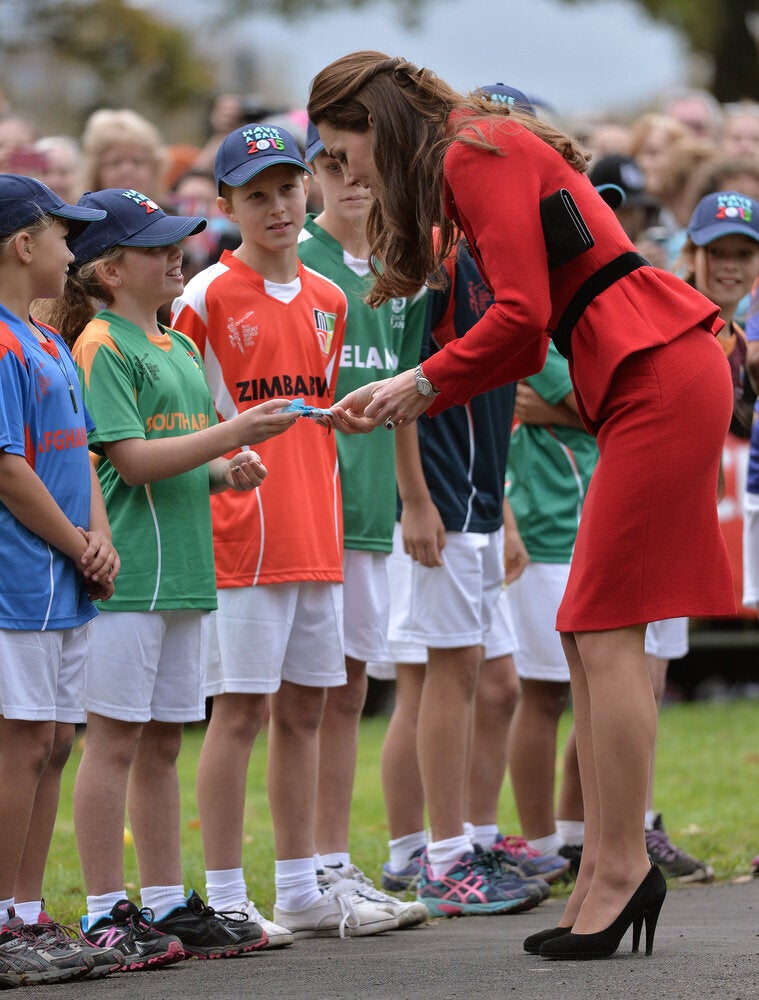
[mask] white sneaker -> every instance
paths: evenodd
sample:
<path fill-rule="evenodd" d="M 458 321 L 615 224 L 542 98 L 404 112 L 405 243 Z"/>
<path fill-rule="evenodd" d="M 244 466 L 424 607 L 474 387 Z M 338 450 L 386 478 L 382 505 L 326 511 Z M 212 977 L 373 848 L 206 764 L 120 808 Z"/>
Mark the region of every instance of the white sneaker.
<path fill-rule="evenodd" d="M 246 900 L 233 909 L 247 914 L 248 919 L 257 923 L 262 927 L 268 938 L 268 942 L 262 950 L 286 947 L 292 944 L 294 940 L 293 934 L 286 928 L 264 917 L 251 900 Z"/>
<path fill-rule="evenodd" d="M 290 931 L 295 938 L 367 936 L 398 928 L 398 919 L 356 893 L 350 884 L 337 882 L 326 887 L 320 886 L 321 898 L 313 905 L 300 910 L 284 910 L 275 905 L 273 914 L 276 922 Z"/>
<path fill-rule="evenodd" d="M 429 914 L 427 907 L 419 901 L 404 901 L 385 893 L 376 887 L 368 876 L 354 864 L 343 866 L 326 866 L 317 872 L 317 879 L 321 887 L 348 883 L 357 894 L 398 919 L 398 929 L 416 926 L 427 921 Z"/>

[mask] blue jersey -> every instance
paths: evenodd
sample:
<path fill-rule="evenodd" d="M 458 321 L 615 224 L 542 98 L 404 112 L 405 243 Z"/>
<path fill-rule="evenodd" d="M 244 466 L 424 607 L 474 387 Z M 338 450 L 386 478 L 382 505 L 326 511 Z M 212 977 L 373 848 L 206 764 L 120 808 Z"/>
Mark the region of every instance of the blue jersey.
<path fill-rule="evenodd" d="M 516 388 L 508 384 L 474 397 L 466 404 L 449 408 L 431 418 L 424 414 L 417 421 L 422 465 L 428 489 L 447 531 L 488 533 L 498 530 L 503 522 L 504 482 Z M 427 299 L 427 321 L 421 356 L 422 363 L 451 340 L 464 336 L 491 304 L 492 298 L 465 243 L 461 241 L 445 266 L 451 282 L 446 289 L 429 289 Z"/>
<path fill-rule="evenodd" d="M 41 344 L 22 321 L 0 305 L 0 450 L 24 458 L 73 525 L 89 529 L 91 482 L 87 435 L 93 426 L 82 401 L 75 365 L 66 345 L 58 335 L 46 329 L 47 342 Z M 23 526 L 4 504 L 0 503 L 0 628 L 35 631 L 76 627 L 92 618 L 97 612 L 84 591 L 84 580 L 71 559 Z"/>

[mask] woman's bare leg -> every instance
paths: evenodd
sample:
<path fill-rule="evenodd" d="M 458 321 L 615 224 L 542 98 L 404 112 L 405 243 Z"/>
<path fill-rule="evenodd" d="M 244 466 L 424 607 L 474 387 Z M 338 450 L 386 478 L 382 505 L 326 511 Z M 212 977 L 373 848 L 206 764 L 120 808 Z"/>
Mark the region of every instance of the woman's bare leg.
<path fill-rule="evenodd" d="M 585 812 L 585 840 L 578 882 L 568 904 L 564 922 L 570 917 L 576 934 L 594 933 L 605 929 L 617 917 L 650 868 L 644 837 L 644 817 L 647 785 L 656 729 L 656 706 L 644 652 L 645 625 L 598 632 L 575 633 L 573 643 L 565 641 L 575 701 L 575 724 Z M 578 911 L 574 911 L 581 893 L 585 893 Z"/>

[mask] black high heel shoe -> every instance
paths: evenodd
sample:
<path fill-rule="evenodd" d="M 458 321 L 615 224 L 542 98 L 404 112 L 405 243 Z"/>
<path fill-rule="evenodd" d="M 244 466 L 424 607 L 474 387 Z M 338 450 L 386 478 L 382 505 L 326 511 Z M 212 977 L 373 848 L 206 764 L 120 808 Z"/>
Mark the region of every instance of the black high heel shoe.
<path fill-rule="evenodd" d="M 666 882 L 657 866 L 653 865 L 650 870 L 617 918 L 603 931 L 591 934 L 575 934 L 571 932 L 544 941 L 538 952 L 541 957 L 552 959 L 600 959 L 610 957 L 617 949 L 628 928 L 632 925 L 633 931 L 632 952 L 638 951 L 642 927 L 645 921 L 646 935 L 645 955 L 651 955 L 657 921 L 666 893 Z"/>
<path fill-rule="evenodd" d="M 527 937 L 523 943 L 523 947 L 526 952 L 533 954 L 539 954 L 541 945 L 546 941 L 552 940 L 568 933 L 571 931 L 571 927 L 564 927 L 559 926 L 537 932 Z"/>

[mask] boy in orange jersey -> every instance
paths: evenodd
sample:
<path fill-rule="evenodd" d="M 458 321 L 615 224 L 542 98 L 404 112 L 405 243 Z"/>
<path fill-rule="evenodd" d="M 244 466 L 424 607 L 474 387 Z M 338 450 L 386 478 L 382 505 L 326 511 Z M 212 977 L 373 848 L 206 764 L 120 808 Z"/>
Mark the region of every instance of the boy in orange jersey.
<path fill-rule="evenodd" d="M 198 796 L 210 905 L 222 910 L 243 910 L 265 927 L 271 946 L 289 945 L 294 937 L 367 935 L 394 928 L 398 921 L 349 890 L 319 888 L 316 877 L 314 832 L 319 729 L 327 688 L 346 683 L 342 630 L 342 518 L 335 440 L 328 427 L 304 418 L 279 443 L 258 452 L 270 475 L 252 502 L 229 503 L 220 495 L 212 499 L 218 596 L 217 649 L 209 665 L 207 694 L 213 697 L 213 712 L 199 761 Z M 223 420 L 268 397 L 302 397 L 307 407 L 326 408 L 332 403 L 347 308 L 345 294 L 333 283 L 298 262 L 298 235 L 305 221 L 308 170 L 291 135 L 279 127 L 252 123 L 233 130 L 222 143 L 214 160 L 220 210 L 241 230 L 242 245 L 194 277 L 172 307 L 172 326 L 194 338 L 204 357 L 216 407 Z M 242 842 L 246 776 L 251 749 L 263 720 L 267 694 L 270 698 L 268 788 L 276 850 L 274 923 L 262 917 L 250 899 L 242 869 Z"/>

